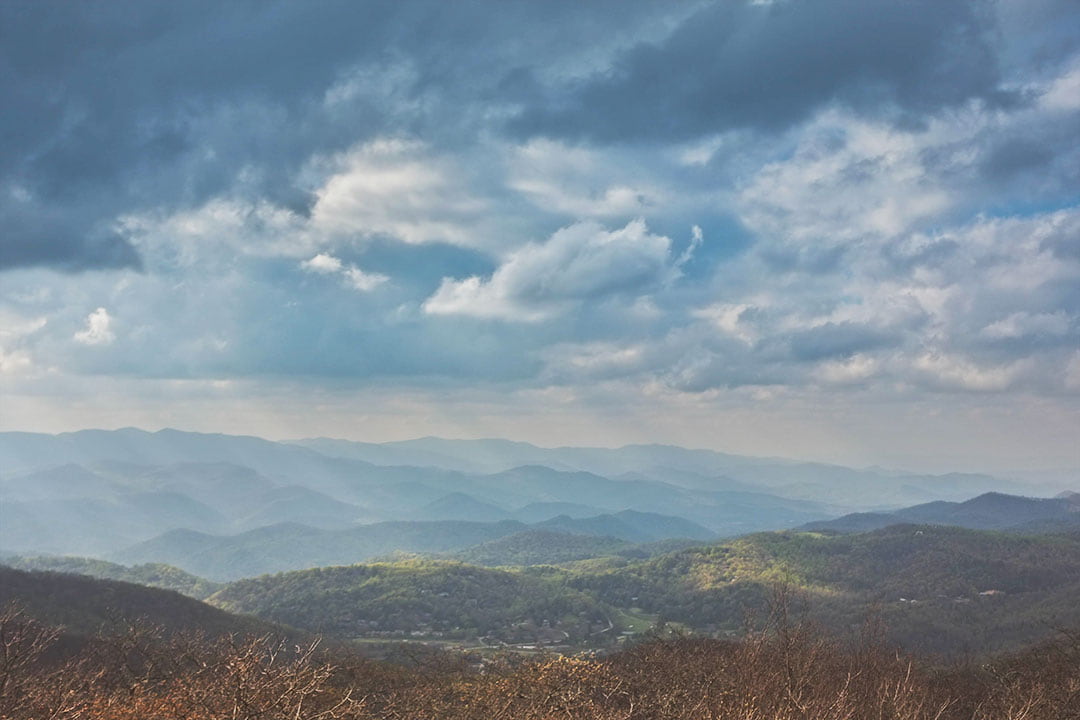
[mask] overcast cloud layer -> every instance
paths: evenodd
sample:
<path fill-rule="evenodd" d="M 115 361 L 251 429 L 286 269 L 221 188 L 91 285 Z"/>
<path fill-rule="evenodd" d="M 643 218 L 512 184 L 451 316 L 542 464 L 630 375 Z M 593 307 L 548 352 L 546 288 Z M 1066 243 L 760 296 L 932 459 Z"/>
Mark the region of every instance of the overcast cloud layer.
<path fill-rule="evenodd" d="M 424 435 L 509 436 L 546 443 L 603 444 L 653 440 L 747 452 L 924 468 L 1080 467 L 1080 10 L 1071 0 L 830 0 L 739 3 L 141 2 L 3 3 L 0 11 L 0 428 L 53 431 L 132 424 L 289 436 L 320 434 L 378 440 Z"/>

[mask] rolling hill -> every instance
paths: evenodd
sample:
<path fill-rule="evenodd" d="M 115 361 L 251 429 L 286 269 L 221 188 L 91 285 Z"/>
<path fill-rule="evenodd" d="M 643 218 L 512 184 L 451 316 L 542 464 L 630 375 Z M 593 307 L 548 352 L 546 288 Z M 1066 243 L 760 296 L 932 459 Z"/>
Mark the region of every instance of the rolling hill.
<path fill-rule="evenodd" d="M 615 514 L 607 514 L 586 518 L 573 518 L 563 515 L 536 524 L 536 527 L 572 534 L 612 537 L 631 542 L 641 543 L 673 538 L 683 538 L 697 540 L 711 540 L 717 536 L 704 527 L 683 518 L 626 510 Z"/>
<path fill-rule="evenodd" d="M 181 631 L 201 632 L 212 636 L 233 633 L 248 635 L 275 634 L 281 636 L 298 636 L 297 632 L 255 618 L 234 615 L 173 591 L 125 582 L 64 573 L 20 570 L 0 565 L 0 607 L 13 605 L 29 616 L 46 625 L 63 626 L 67 635 L 86 637 L 101 633 L 124 633 L 133 623 L 146 622 L 170 632 Z"/>
<path fill-rule="evenodd" d="M 837 532 L 861 532 L 882 528 L 899 523 L 923 523 L 954 526 L 972 529 L 1003 530 L 1007 529 L 1027 532 L 1080 530 L 1080 497 L 1069 493 L 1049 499 L 1014 496 L 997 493 L 987 493 L 963 502 L 938 501 L 905 508 L 888 513 L 866 513 L 850 514 L 833 520 L 808 523 L 800 528 L 807 530 L 829 530 Z"/>
<path fill-rule="evenodd" d="M 513 556 L 528 557 L 531 545 L 548 543 L 572 556 L 577 542 L 606 555 L 564 564 L 494 570 L 442 560 L 420 559 L 290 572 L 231 582 L 208 600 L 219 607 L 334 635 L 371 637 L 472 638 L 487 634 L 506 642 L 558 641 L 562 639 L 594 646 L 610 644 L 621 630 L 640 632 L 654 621 L 675 622 L 701 633 L 737 634 L 762 616 L 777 586 L 787 587 L 792 598 L 791 613 L 804 615 L 841 634 L 851 632 L 869 616 L 880 615 L 894 640 L 909 650 L 954 655 L 983 655 L 1017 648 L 1048 636 L 1054 627 L 1080 627 L 1080 535 L 1025 536 L 930 525 L 899 525 L 867 533 L 840 535 L 793 532 L 762 533 L 707 546 L 688 548 L 642 559 L 631 557 L 611 539 L 559 537 L 531 531 L 483 544 L 458 555 L 479 562 Z"/>
<path fill-rule="evenodd" d="M 587 640 L 590 634 L 609 626 L 607 609 L 587 594 L 543 578 L 461 564 L 415 560 L 406 562 L 319 568 L 233 582 L 209 598 L 207 602 L 231 612 L 249 614 L 336 637 L 423 635 L 430 637 L 474 638 L 488 636 L 504 641 L 542 638 L 575 642 Z"/>
<path fill-rule="evenodd" d="M 126 564 L 164 562 L 200 576 L 221 581 L 270 573 L 323 566 L 351 564 L 388 555 L 397 551 L 420 553 L 445 552 L 467 547 L 525 530 L 527 526 L 516 522 L 485 523 L 458 521 L 400 522 L 396 521 L 360 526 L 344 530 L 322 530 L 296 524 L 273 525 L 232 536 L 216 536 L 188 531 L 172 531 L 114 554 L 110 559 Z"/>
<path fill-rule="evenodd" d="M 221 585 L 168 565 L 159 563 L 150 563 L 131 567 L 95 559 L 67 556 L 45 556 L 29 557 L 11 556 L 0 558 L 0 565 L 20 570 L 50 572 L 83 575 L 100 579 L 117 580 L 140 585 L 175 591 L 187 596 L 202 600 L 220 589 Z"/>
<path fill-rule="evenodd" d="M 533 529 L 503 537 L 452 553 L 452 557 L 462 562 L 482 566 L 526 566 L 563 563 L 591 558 L 617 555 L 639 546 L 625 540 L 607 536 L 573 534 L 545 529 Z"/>
<path fill-rule="evenodd" d="M 223 581 L 269 573 L 322 566 L 352 564 L 385 557 L 395 552 L 416 553 L 444 553 L 459 550 L 535 528 L 562 531 L 582 535 L 611 536 L 630 542 L 644 542 L 688 536 L 699 539 L 714 537 L 709 531 L 685 520 L 651 513 L 627 512 L 576 520 L 568 518 L 549 524 L 528 525 L 510 520 L 494 522 L 446 521 L 394 521 L 356 526 L 341 530 L 324 530 L 293 523 L 273 525 L 234 535 L 213 535 L 185 530 L 174 530 L 111 554 L 108 559 L 125 564 L 166 563 L 203 577 Z"/>
<path fill-rule="evenodd" d="M 992 652 L 1025 644 L 1044 636 L 1052 626 L 1080 625 L 1080 606 L 1074 601 L 1080 588 L 1080 535 L 1023 536 L 939 526 L 897 525 L 867 533 L 829 536 L 802 532 L 761 533 L 705 547 L 689 549 L 637 562 L 609 559 L 579 562 L 568 583 L 616 607 L 636 606 L 697 628 L 735 631 L 741 627 L 746 607 L 761 607 L 773 584 L 783 583 L 806 594 L 813 616 L 841 631 L 873 609 L 879 607 L 896 640 L 909 648 L 935 652 Z"/>

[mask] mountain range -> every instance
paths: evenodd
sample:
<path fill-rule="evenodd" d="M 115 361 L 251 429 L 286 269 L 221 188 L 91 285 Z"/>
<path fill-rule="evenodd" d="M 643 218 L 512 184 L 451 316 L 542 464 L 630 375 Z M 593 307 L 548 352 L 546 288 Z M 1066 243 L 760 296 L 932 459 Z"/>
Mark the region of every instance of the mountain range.
<path fill-rule="evenodd" d="M 972 529 L 995 530 L 1009 530 L 1021 532 L 1044 532 L 1080 530 L 1080 494 L 1067 492 L 1055 498 L 1036 498 L 1013 496 L 1000 493 L 986 493 L 963 502 L 936 501 L 904 508 L 888 513 L 854 513 L 831 520 L 808 523 L 799 528 L 805 530 L 825 530 L 843 533 L 870 531 L 902 523 L 917 523 L 954 526 Z"/>
<path fill-rule="evenodd" d="M 215 579 L 337 563 L 353 563 L 397 552 L 452 552 L 533 529 L 643 543 L 676 538 L 703 540 L 830 521 L 852 513 L 876 513 L 849 522 L 937 522 L 932 513 L 986 491 L 1032 494 L 1045 489 L 984 475 L 918 475 L 753 457 L 659 445 L 633 445 L 620 448 L 547 448 L 503 440 L 450 440 L 434 438 L 379 444 L 323 439 L 274 442 L 254 437 L 131 429 L 91 430 L 62 434 L 0 433 L 0 553 L 77 555 L 136 562 L 167 562 Z M 904 515 L 895 508 L 927 504 L 929 515 Z"/>

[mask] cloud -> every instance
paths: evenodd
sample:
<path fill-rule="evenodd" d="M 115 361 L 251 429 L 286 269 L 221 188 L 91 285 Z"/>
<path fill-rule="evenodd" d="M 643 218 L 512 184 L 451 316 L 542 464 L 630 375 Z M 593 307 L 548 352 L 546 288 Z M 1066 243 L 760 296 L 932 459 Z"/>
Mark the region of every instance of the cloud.
<path fill-rule="evenodd" d="M 996 104 L 1004 100 L 996 58 L 990 40 L 993 18 L 980 4 L 961 0 L 939 0 L 896 3 L 885 0 L 827 0 L 811 3 L 779 2 L 725 2 L 708 4 L 659 42 L 642 42 L 618 56 L 612 66 L 583 81 L 553 88 L 539 103 L 527 104 L 511 124 L 512 131 L 527 136 L 583 138 L 604 142 L 657 139 L 683 140 L 742 127 L 770 130 L 789 128 L 829 103 L 838 103 L 873 114 L 888 111 L 895 117 L 918 117 L 977 98 Z"/>
<path fill-rule="evenodd" d="M 994 366 L 988 367 L 980 366 L 963 357 L 933 353 L 927 353 L 915 358 L 913 366 L 916 371 L 925 374 L 930 383 L 947 388 L 975 391 L 1001 391 L 1007 389 L 1017 376 L 1022 364 L 1014 363 L 1007 366 Z"/>
<path fill-rule="evenodd" d="M 311 212 L 313 228 L 323 233 L 340 236 L 368 236 L 384 234 L 408 243 L 447 242 L 466 246 L 478 244 L 472 228 L 485 209 L 485 203 L 471 196 L 447 162 L 423 157 L 423 147 L 419 143 L 393 138 L 384 138 L 370 142 L 325 162 L 336 168 L 315 194 L 316 200 Z"/>
<path fill-rule="evenodd" d="M 342 269 L 342 264 L 341 260 L 333 256 L 324 253 L 320 253 L 312 258 L 301 263 L 301 268 L 313 272 L 323 274 L 340 272 Z"/>
<path fill-rule="evenodd" d="M 341 274 L 350 287 L 361 292 L 370 292 L 390 279 L 387 275 L 376 273 L 366 272 L 353 265 L 346 265 L 338 258 L 325 253 L 320 253 L 310 259 L 300 263 L 300 267 L 306 271 L 321 274 Z"/>
<path fill-rule="evenodd" d="M 66 272 L 102 269 L 141 268 L 141 259 L 137 251 L 127 239 L 105 224 L 84 221 L 89 209 L 81 206 L 59 206 L 45 202 L 17 184 L 10 188 L 5 199 L 2 187 L 3 171 L 0 169 L 0 224 L 4 229 L 0 242 L 0 269 L 48 266 Z"/>
<path fill-rule="evenodd" d="M 345 277 L 350 286 L 359 291 L 368 293 L 389 280 L 388 276 L 382 274 L 365 272 L 354 266 L 350 266 L 344 270 Z"/>
<path fill-rule="evenodd" d="M 461 280 L 444 278 L 438 290 L 422 305 L 426 313 L 434 315 L 462 315 L 529 322 L 535 322 L 563 313 L 582 301 L 597 301 L 614 296 L 634 298 L 656 289 L 675 276 L 676 270 L 670 256 L 671 242 L 667 237 L 650 234 L 644 220 L 638 219 L 615 231 L 608 231 L 595 222 L 583 222 L 561 229 L 542 244 L 529 244 L 511 253 L 487 281 L 475 276 Z"/>
<path fill-rule="evenodd" d="M 112 344 L 116 337 L 112 327 L 112 318 L 104 307 L 99 307 L 87 316 L 85 321 L 86 325 L 84 329 L 75 333 L 73 338 L 77 343 L 94 346 Z"/>
<path fill-rule="evenodd" d="M 984 327 L 980 334 L 993 339 L 1013 339 L 1041 335 L 1058 336 L 1065 335 L 1070 329 L 1069 319 L 1064 310 L 1052 313 L 1037 313 L 1017 312 L 1009 315 Z"/>
<path fill-rule="evenodd" d="M 703 429 L 734 407 L 756 437 L 776 436 L 774 427 L 751 418 L 766 405 L 812 434 L 824 406 L 838 418 L 880 402 L 879 426 L 934 411 L 962 421 L 964 407 L 1026 408 L 1024 418 L 1045 417 L 1040 438 L 1074 427 L 1080 306 L 1080 102 L 1080 14 L 1068 0 L 727 2 L 677 4 L 619 1 L 517 4 L 493 14 L 483 2 L 222 4 L 197 1 L 163 6 L 136 2 L 68 9 L 61 24 L 48 1 L 23 12 L 0 4 L 0 83 L 9 112 L 0 119 L 0 394 L 51 398 L 53 414 L 67 417 L 87 373 L 159 399 L 161 413 L 184 404 L 177 399 L 232 383 L 238 409 L 246 387 L 289 396 L 296 406 L 369 387 L 394 396 L 437 386 L 440 398 L 399 426 L 425 432 L 432 413 L 468 423 L 448 397 L 510 397 L 541 419 L 555 404 L 586 416 L 603 405 L 622 417 L 650 417 L 654 405 L 696 414 Z"/>
<path fill-rule="evenodd" d="M 858 353 L 863 353 L 885 347 L 893 347 L 901 341 L 901 336 L 888 333 L 882 328 L 847 322 L 837 323 L 829 322 L 821 325 L 792 333 L 787 339 L 792 355 L 800 361 L 815 361 L 831 358 L 850 358 Z"/>
<path fill-rule="evenodd" d="M 823 363 L 816 368 L 815 375 L 826 383 L 834 385 L 848 385 L 866 382 L 880 371 L 880 362 L 874 357 L 862 354 L 855 354 L 843 360 L 831 360 Z"/>
<path fill-rule="evenodd" d="M 508 186 L 526 197 L 538 208 L 580 219 L 587 218 L 633 217 L 670 204 L 675 200 L 651 179 L 647 170 L 635 161 L 629 161 L 615 154 L 545 139 L 534 139 L 522 145 L 513 147 L 507 152 Z"/>

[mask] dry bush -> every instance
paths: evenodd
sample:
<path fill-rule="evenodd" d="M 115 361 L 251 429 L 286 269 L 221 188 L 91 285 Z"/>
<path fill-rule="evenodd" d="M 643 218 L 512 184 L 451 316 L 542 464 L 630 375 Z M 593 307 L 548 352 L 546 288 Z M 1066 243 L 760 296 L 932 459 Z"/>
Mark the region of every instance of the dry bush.
<path fill-rule="evenodd" d="M 59 637 L 58 630 L 46 628 L 12 610 L 0 617 L 0 718 L 7 720 L 74 720 L 78 718 L 208 720 L 227 718 L 241 720 L 327 720 L 354 716 L 360 705 L 353 699 L 351 690 L 335 688 L 330 681 L 335 667 L 315 660 L 317 642 L 305 647 L 293 647 L 265 638 L 209 638 L 199 635 L 176 635 L 166 638 L 159 628 L 135 627 L 127 635 L 88 643 L 76 657 L 60 663 L 50 662 L 47 653 Z"/>
<path fill-rule="evenodd" d="M 486 665 L 483 673 L 440 653 L 422 654 L 409 670 L 372 662 L 338 650 L 322 654 L 315 644 L 291 647 L 269 639 L 210 638 L 196 635 L 166 636 L 152 628 L 137 628 L 122 637 L 97 640 L 75 657 L 62 661 L 47 655 L 59 633 L 11 612 L 0 616 L 0 718 L 7 720 L 221 720 L 331 720 L 681 720 L 1080 720 L 1080 636 L 1063 634 L 1057 641 L 989 665 L 931 669 L 886 646 L 882 625 L 872 619 L 856 640 L 843 643 L 791 613 L 792 597 L 780 589 L 766 618 L 740 642 L 695 638 L 655 639 L 609 657 L 543 657 L 532 661 L 510 656 Z"/>

